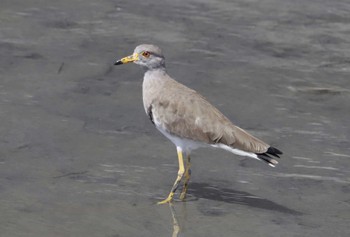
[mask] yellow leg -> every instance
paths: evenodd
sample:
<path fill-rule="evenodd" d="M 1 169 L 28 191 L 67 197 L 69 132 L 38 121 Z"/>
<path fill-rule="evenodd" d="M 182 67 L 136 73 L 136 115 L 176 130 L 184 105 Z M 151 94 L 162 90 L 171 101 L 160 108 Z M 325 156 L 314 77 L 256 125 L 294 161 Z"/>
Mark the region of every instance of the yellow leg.
<path fill-rule="evenodd" d="M 185 177 L 185 180 L 182 191 L 180 195 L 180 199 L 183 201 L 185 199 L 187 190 L 188 188 L 188 183 L 190 179 L 191 173 L 191 168 L 190 170 L 191 165 L 190 160 L 190 156 L 188 153 L 187 158 L 187 160 L 185 174 L 184 173 Z"/>
<path fill-rule="evenodd" d="M 182 149 L 179 147 L 177 147 L 177 151 L 179 166 L 178 175 L 172 188 L 167 198 L 162 201 L 158 202 L 158 204 L 170 203 L 173 199 L 174 194 L 177 189 L 182 178 L 184 173 L 184 164 L 183 160 Z"/>

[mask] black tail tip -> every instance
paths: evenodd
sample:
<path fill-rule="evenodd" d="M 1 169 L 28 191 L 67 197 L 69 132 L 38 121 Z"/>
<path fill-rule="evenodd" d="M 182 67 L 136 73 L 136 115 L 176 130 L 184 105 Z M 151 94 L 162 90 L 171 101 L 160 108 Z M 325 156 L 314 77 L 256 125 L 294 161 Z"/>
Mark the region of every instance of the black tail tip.
<path fill-rule="evenodd" d="M 265 153 L 256 153 L 257 156 L 260 160 L 264 161 L 271 166 L 274 167 L 278 164 L 278 161 L 274 159 L 272 159 L 276 157 L 279 158 L 281 157 L 278 155 L 284 154 L 281 151 L 276 148 L 272 147 L 269 147 Z M 273 158 L 271 157 L 270 156 L 270 155 L 274 157 Z"/>
<path fill-rule="evenodd" d="M 282 155 L 283 153 L 282 151 L 278 150 L 279 149 L 273 147 L 269 147 L 267 151 L 265 152 L 267 153 L 277 157 L 280 157 L 277 155 Z"/>

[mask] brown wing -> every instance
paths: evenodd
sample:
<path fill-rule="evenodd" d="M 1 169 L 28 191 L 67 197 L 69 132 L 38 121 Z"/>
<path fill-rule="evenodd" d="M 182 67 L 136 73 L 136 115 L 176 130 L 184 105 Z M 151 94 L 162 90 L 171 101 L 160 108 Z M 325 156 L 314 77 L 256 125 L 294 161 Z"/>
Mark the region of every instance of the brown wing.
<path fill-rule="evenodd" d="M 168 92 L 158 96 L 157 100 L 152 101 L 152 115 L 163 124 L 166 130 L 175 135 L 210 144 L 220 143 L 249 152 L 260 153 L 266 152 L 269 146 L 265 143 L 244 131 L 240 128 L 234 125 L 219 111 L 195 91 L 188 88 L 174 81 L 169 86 L 165 88 Z"/>

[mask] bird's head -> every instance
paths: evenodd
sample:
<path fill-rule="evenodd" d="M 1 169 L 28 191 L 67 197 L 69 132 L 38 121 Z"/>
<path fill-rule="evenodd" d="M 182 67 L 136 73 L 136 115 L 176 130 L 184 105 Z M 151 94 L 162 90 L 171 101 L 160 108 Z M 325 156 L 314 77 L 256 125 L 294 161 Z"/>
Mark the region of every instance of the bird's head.
<path fill-rule="evenodd" d="M 147 44 L 143 44 L 136 47 L 133 54 L 129 56 L 123 58 L 115 62 L 114 65 L 118 65 L 125 64 L 132 62 L 134 63 L 142 66 L 149 69 L 164 68 L 165 66 L 165 59 L 160 48 L 158 46 Z"/>

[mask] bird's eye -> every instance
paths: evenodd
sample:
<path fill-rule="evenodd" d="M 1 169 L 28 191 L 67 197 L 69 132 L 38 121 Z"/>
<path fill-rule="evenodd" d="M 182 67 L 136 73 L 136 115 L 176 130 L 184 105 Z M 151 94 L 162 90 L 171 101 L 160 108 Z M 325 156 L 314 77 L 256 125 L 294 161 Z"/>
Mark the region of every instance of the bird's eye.
<path fill-rule="evenodd" d="M 150 52 L 146 51 L 145 50 L 142 54 L 142 56 L 146 57 L 147 59 L 150 55 Z"/>

